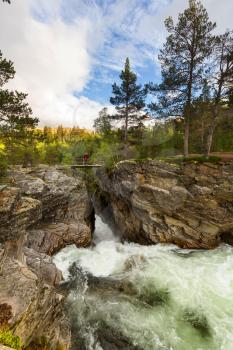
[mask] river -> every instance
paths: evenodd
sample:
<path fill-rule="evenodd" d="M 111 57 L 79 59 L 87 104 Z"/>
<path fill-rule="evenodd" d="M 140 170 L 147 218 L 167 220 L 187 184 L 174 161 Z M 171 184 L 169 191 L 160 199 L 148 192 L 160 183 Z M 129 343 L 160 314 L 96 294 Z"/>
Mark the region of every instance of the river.
<path fill-rule="evenodd" d="M 82 347 L 72 347 L 78 350 L 99 350 L 132 349 L 155 350 L 165 349 L 174 350 L 233 350 L 233 248 L 224 244 L 215 250 L 205 251 L 182 250 L 172 245 L 141 246 L 133 243 L 121 243 L 118 238 L 114 236 L 109 227 L 97 216 L 94 240 L 95 246 L 91 248 L 77 248 L 73 246 L 66 247 L 54 257 L 54 262 L 61 269 L 66 280 L 70 278 L 69 268 L 75 261 L 79 271 L 79 280 L 77 286 L 72 288 L 68 300 L 68 306 L 77 337 L 82 339 Z M 119 342 L 114 340 L 119 337 Z M 90 275 L 95 277 L 89 279 Z M 111 343 L 111 333 L 113 338 Z"/>

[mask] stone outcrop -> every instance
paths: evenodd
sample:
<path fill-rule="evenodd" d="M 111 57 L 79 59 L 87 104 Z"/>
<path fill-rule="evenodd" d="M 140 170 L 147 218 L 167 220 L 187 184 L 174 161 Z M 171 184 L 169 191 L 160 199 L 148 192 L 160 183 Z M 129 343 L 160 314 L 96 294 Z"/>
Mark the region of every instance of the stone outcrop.
<path fill-rule="evenodd" d="M 61 249 L 68 245 L 73 244 L 79 247 L 85 247 L 90 245 L 91 239 L 91 233 L 90 228 L 86 225 L 82 223 L 75 221 L 68 221 L 70 222 L 53 223 L 41 225 L 38 228 L 32 229 L 29 232 L 27 243 L 28 247 L 45 254 L 52 255 Z"/>
<path fill-rule="evenodd" d="M 51 255 L 58 251 L 69 244 L 75 244 L 78 246 L 85 246 L 89 245 L 91 241 L 92 217 L 92 206 L 87 192 L 85 183 L 83 179 L 78 177 L 69 176 L 54 168 L 44 166 L 36 169 L 26 170 L 22 173 L 22 169 L 13 171 L 11 175 L 12 181 L 20 190 L 25 199 L 39 202 L 41 206 L 41 218 L 37 221 L 37 225 L 30 225 L 31 228 L 28 231 L 27 246 L 45 254 Z"/>
<path fill-rule="evenodd" d="M 218 165 L 207 163 L 202 164 L 192 163 L 169 164 L 164 162 L 154 161 L 124 161 L 117 164 L 115 168 L 110 173 L 103 169 L 98 170 L 96 174 L 99 182 L 100 191 L 96 199 L 111 206 L 111 212 L 125 239 L 144 244 L 167 243 L 173 243 L 185 248 L 213 248 L 223 241 L 229 243 L 233 243 L 233 163 Z"/>
<path fill-rule="evenodd" d="M 46 337 L 54 347 L 62 345 L 64 349 L 69 349 L 70 345 L 70 334 L 69 323 L 64 313 L 63 306 L 64 301 L 63 296 L 57 293 L 55 288 L 45 282 L 43 274 L 39 275 L 34 274 L 27 265 L 23 264 L 16 260 L 6 257 L 2 260 L 0 256 L 1 262 L 0 285 L 0 305 L 7 304 L 11 310 L 12 316 L 7 325 L 16 336 L 20 337 L 22 344 L 27 345 L 36 337 Z"/>
<path fill-rule="evenodd" d="M 7 314 L 5 318 L 1 314 L 0 323 L 1 330 L 1 319 L 5 320 L 3 327 L 11 330 L 14 336 L 20 337 L 22 344 L 26 346 L 40 337 L 46 338 L 53 348 L 69 349 L 71 340 L 70 325 L 64 311 L 64 296 L 59 291 L 58 284 L 63 280 L 62 275 L 52 261 L 51 255 L 67 245 L 72 244 L 79 246 L 87 246 L 91 242 L 93 218 L 92 206 L 86 188 L 84 180 L 80 177 L 75 177 L 47 166 L 42 166 L 35 169 L 14 168 L 11 173 L 9 181 L 12 185 L 0 186 L 0 310 L 6 310 Z M 10 317 L 7 316 L 10 309 Z"/>

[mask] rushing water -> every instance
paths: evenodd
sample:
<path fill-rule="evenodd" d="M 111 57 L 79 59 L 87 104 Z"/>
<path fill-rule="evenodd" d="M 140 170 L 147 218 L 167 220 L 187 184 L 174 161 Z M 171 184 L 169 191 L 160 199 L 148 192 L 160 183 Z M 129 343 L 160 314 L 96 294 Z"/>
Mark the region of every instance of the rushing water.
<path fill-rule="evenodd" d="M 76 261 L 81 270 L 99 278 L 91 279 L 90 286 L 84 272 L 76 289 L 70 292 L 69 303 L 72 314 L 72 319 L 84 340 L 84 349 L 135 349 L 152 350 L 163 349 L 186 350 L 233 350 L 233 248 L 225 245 L 210 251 L 186 251 L 170 245 L 141 246 L 136 244 L 120 243 L 110 230 L 98 217 L 95 234 L 95 246 L 89 249 L 77 248 L 73 246 L 67 247 L 55 256 L 54 260 L 56 264 L 63 272 L 65 279 L 69 278 L 68 268 Z M 109 343 L 99 341 L 96 335 L 102 326 L 106 338 L 106 330 L 115 336 L 119 335 L 131 345 L 103 346 Z"/>

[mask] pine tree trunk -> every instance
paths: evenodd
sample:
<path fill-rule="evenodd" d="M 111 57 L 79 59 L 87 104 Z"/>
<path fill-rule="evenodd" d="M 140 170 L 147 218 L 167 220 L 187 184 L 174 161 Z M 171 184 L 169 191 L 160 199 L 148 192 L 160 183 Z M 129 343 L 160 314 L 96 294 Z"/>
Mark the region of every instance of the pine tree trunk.
<path fill-rule="evenodd" d="M 127 158 L 128 144 L 128 103 L 126 103 L 126 110 L 125 125 L 124 143 L 124 157 Z"/>
<path fill-rule="evenodd" d="M 222 90 L 224 81 L 224 77 L 222 73 L 220 80 L 219 79 L 219 84 L 217 94 L 215 101 L 215 105 L 213 111 L 211 123 L 210 127 L 208 131 L 207 138 L 205 153 L 205 154 L 208 158 L 211 150 L 213 138 L 213 134 L 217 123 L 217 119 L 219 111 L 219 105 L 221 98 Z"/>
<path fill-rule="evenodd" d="M 185 119 L 184 139 L 184 156 L 187 157 L 188 157 L 189 153 L 189 119 L 187 116 Z"/>
<path fill-rule="evenodd" d="M 215 122 L 217 121 L 218 109 L 216 106 L 213 112 L 211 124 L 208 130 L 206 145 L 205 152 L 205 156 L 208 157 L 209 157 L 212 145 L 213 138 L 213 134 L 217 123 Z"/>
<path fill-rule="evenodd" d="M 205 128 L 204 117 L 202 114 L 201 125 L 201 152 L 205 151 L 204 150 L 204 132 Z"/>
<path fill-rule="evenodd" d="M 209 129 L 209 131 L 207 137 L 206 145 L 205 154 L 206 157 L 209 157 L 211 149 L 213 137 L 214 130 L 216 125 L 214 124 L 216 123 L 212 123 Z"/>
<path fill-rule="evenodd" d="M 128 141 L 128 115 L 126 116 L 125 125 L 125 130 L 124 141 L 126 145 Z"/>

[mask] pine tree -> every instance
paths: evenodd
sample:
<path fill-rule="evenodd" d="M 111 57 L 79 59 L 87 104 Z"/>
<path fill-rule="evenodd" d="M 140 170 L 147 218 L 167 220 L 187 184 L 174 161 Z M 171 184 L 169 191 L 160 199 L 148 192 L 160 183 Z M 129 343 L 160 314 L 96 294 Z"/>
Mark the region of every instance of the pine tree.
<path fill-rule="evenodd" d="M 16 91 L 10 91 L 7 89 L 3 89 L 3 85 L 7 83 L 9 80 L 14 78 L 15 72 L 12 62 L 7 60 L 2 57 L 2 54 L 0 50 L 0 134 L 6 143 L 12 142 L 16 143 L 17 141 L 22 142 L 22 135 L 26 135 L 26 131 L 36 128 L 35 127 L 38 123 L 38 119 L 32 117 L 32 113 L 31 109 L 28 104 L 25 100 L 27 96 L 26 94 Z"/>
<path fill-rule="evenodd" d="M 204 150 L 205 137 L 208 121 L 210 109 L 211 101 L 211 88 L 206 78 L 203 82 L 202 92 L 200 96 L 198 97 L 194 103 L 194 113 L 196 117 L 195 121 L 194 119 L 195 130 L 199 128 L 200 128 L 200 137 L 199 144 L 201 152 L 205 151 Z M 201 125 L 195 125 L 197 124 L 195 123 L 199 124 Z"/>
<path fill-rule="evenodd" d="M 54 136 L 52 130 L 52 128 L 48 126 L 45 125 L 43 129 L 43 135 L 45 143 L 49 143 L 53 141 L 54 141 Z"/>
<path fill-rule="evenodd" d="M 233 90 L 233 32 L 228 31 L 224 34 L 216 37 L 215 42 L 215 47 L 213 53 L 213 58 L 211 76 L 213 92 L 213 98 L 211 112 L 211 122 L 208 131 L 206 143 L 205 155 L 208 157 L 212 146 L 213 134 L 217 124 L 217 120 L 221 110 L 226 106 L 226 101 L 229 97 L 230 92 Z"/>
<path fill-rule="evenodd" d="M 59 125 L 57 128 L 56 133 L 57 140 L 63 142 L 65 138 L 65 131 L 63 127 L 63 125 Z"/>
<path fill-rule="evenodd" d="M 117 107 L 116 108 L 117 113 L 111 117 L 114 120 L 119 120 L 123 121 L 124 125 L 124 138 L 125 144 L 127 144 L 128 138 L 128 128 L 131 126 L 135 126 L 139 124 L 144 118 L 142 112 L 145 106 L 146 91 L 141 85 L 137 85 L 137 76 L 131 69 L 130 65 L 129 58 L 127 58 L 125 64 L 124 70 L 120 73 L 121 84 L 120 86 L 115 83 L 112 86 L 112 93 L 113 95 L 110 99 L 111 104 Z"/>
<path fill-rule="evenodd" d="M 105 134 L 105 135 L 109 133 L 110 132 L 112 127 L 111 125 L 111 121 L 110 116 L 108 113 L 108 110 L 105 106 L 99 113 L 99 114 L 98 118 L 95 119 L 94 124 L 94 128 L 98 133 Z"/>
<path fill-rule="evenodd" d="M 169 34 L 163 48 L 160 53 L 159 57 L 162 67 L 162 83 L 158 86 L 152 86 L 152 91 L 157 91 L 158 95 L 159 103 L 150 104 L 151 109 L 167 117 L 174 116 L 182 116 L 184 119 L 184 154 L 188 157 L 189 149 L 189 131 L 190 119 L 192 114 L 193 102 L 196 97 L 202 82 L 205 65 L 204 65 L 211 52 L 213 44 L 213 36 L 210 34 L 216 25 L 210 21 L 206 10 L 200 2 L 196 0 L 189 0 L 189 6 L 184 12 L 179 15 L 177 24 L 174 24 L 173 19 L 170 17 L 165 20 L 165 25 Z"/>

